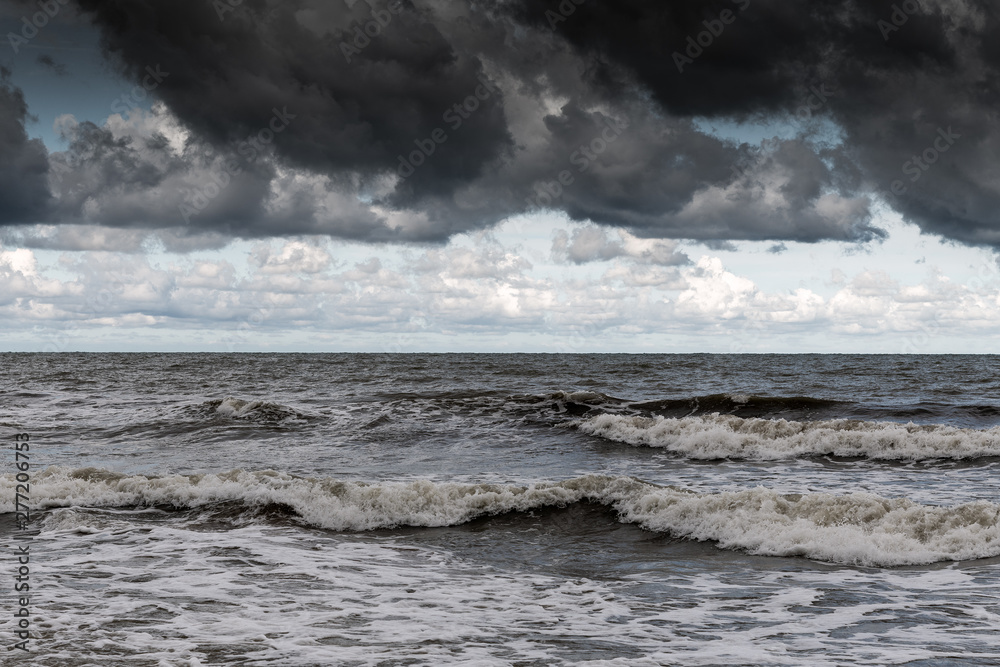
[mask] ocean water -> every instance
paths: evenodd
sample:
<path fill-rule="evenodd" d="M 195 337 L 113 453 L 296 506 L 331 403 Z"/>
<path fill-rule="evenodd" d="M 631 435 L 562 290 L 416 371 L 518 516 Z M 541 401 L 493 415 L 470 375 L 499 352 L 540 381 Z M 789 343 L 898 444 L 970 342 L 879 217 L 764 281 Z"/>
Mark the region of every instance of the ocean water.
<path fill-rule="evenodd" d="M 0 354 L 0 434 L 5 439 L 0 488 L 0 531 L 4 538 L 0 663 L 55 666 L 110 665 L 1000 665 L 1000 356 L 731 355 Z M 30 544 L 30 653 L 9 649 L 17 640 L 16 548 Z M 15 440 L 18 432 L 30 435 L 30 531 L 20 531 L 15 519 Z"/>

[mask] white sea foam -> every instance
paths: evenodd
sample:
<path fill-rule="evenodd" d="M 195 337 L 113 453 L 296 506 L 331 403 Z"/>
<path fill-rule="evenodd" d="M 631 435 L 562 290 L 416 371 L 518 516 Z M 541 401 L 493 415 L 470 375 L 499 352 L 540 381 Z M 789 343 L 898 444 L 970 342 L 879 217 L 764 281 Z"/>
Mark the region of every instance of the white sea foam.
<path fill-rule="evenodd" d="M 388 664 L 501 666 L 515 664 L 625 666 L 752 664 L 833 666 L 941 662 L 961 654 L 977 664 L 995 664 L 998 587 L 988 568 L 860 571 L 852 569 L 799 568 L 726 572 L 698 567 L 634 572 L 622 580 L 496 568 L 484 560 L 405 542 L 356 534 L 333 535 L 287 528 L 248 526 L 215 533 L 158 523 L 135 530 L 116 530 L 120 518 L 108 511 L 60 510 L 62 529 L 45 532 L 32 543 L 33 553 L 45 554 L 44 565 L 31 571 L 45 602 L 36 608 L 36 652 L 10 664 L 117 665 L 180 665 L 243 664 L 284 666 L 342 664 L 372 667 Z M 11 634 L 14 619 L 0 620 L 0 630 Z"/>
<path fill-rule="evenodd" d="M 1000 456 L 1000 428 L 980 430 L 938 425 L 922 425 L 840 419 L 809 422 L 789 421 L 782 419 L 743 418 L 716 414 L 678 418 L 602 415 L 577 422 L 576 427 L 585 433 L 628 444 L 660 448 L 694 459 L 721 459 L 730 458 L 772 460 L 811 455 L 830 455 L 890 460 L 965 459 Z"/>
<path fill-rule="evenodd" d="M 227 397 L 219 401 L 209 401 L 206 405 L 213 407 L 216 414 L 227 418 L 251 421 L 266 422 L 279 422 L 290 419 L 305 419 L 306 416 L 289 407 L 276 403 L 260 400 L 247 400 L 231 397 Z"/>
<path fill-rule="evenodd" d="M 436 483 L 428 481 L 370 484 L 301 478 L 271 471 L 161 477 L 129 476 L 93 468 L 75 469 L 52 467 L 33 476 L 32 503 L 41 508 L 76 506 L 128 507 L 162 505 L 190 508 L 232 500 L 251 508 L 277 504 L 289 507 L 310 525 L 329 529 L 357 531 L 399 526 L 450 526 L 481 516 L 592 501 L 616 509 L 623 521 L 684 538 L 715 541 L 723 548 L 740 549 L 757 555 L 802 556 L 833 562 L 885 566 L 974 559 L 1000 555 L 1000 506 L 983 501 L 948 507 L 922 505 L 906 499 L 890 499 L 867 493 L 784 495 L 763 487 L 723 493 L 698 493 L 653 485 L 631 478 L 590 475 L 556 483 L 523 485 Z M 15 481 L 9 474 L 0 480 L 0 510 L 11 512 Z"/>

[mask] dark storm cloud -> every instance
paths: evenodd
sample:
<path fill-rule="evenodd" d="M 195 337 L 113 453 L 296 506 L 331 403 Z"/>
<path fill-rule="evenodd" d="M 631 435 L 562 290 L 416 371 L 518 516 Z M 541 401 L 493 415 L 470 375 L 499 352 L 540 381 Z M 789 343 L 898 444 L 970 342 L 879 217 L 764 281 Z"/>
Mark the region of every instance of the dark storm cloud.
<path fill-rule="evenodd" d="M 282 155 L 296 165 L 324 172 L 358 172 L 370 176 L 396 166 L 397 156 L 444 124 L 441 117 L 447 107 L 470 96 L 485 76 L 477 54 L 454 50 L 425 11 L 402 2 L 377 5 L 378 18 L 365 2 L 299 2 L 267 3 L 249 0 L 220 14 L 218 5 L 204 0 L 143 0 L 124 2 L 79 1 L 104 31 L 106 46 L 135 78 L 142 77 L 146 66 L 155 63 L 170 71 L 170 82 L 159 91 L 161 98 L 197 133 L 219 144 L 239 140 L 261 129 L 277 107 L 295 116 L 293 125 L 277 144 Z M 478 173 L 484 164 L 512 147 L 498 97 L 465 120 L 461 150 L 450 151 L 429 162 L 407 181 L 408 189 L 431 193 L 447 192 Z M 380 34 L 367 36 L 362 28 L 373 21 Z"/>
<path fill-rule="evenodd" d="M 58 168 L 56 219 L 126 227 L 175 227 L 179 210 L 201 196 L 206 203 L 182 223 L 194 232 L 255 236 L 313 232 L 369 240 L 437 241 L 539 207 L 564 210 L 571 218 L 629 227 L 637 236 L 709 240 L 871 240 L 884 234 L 872 225 L 869 194 L 876 192 L 923 229 L 970 243 L 999 244 L 997 147 L 997 20 L 987 0 L 823 1 L 729 0 L 666 3 L 641 0 L 372 1 L 268 0 L 77 0 L 86 17 L 102 32 L 104 48 L 125 74 L 138 84 L 154 67 L 169 74 L 154 93 L 192 134 L 185 147 L 82 125 L 73 131 L 88 139 L 51 158 Z M 795 129 L 762 145 L 738 145 L 700 130 L 704 121 L 762 122 Z M 264 157 L 246 162 L 210 197 L 203 196 L 206 179 L 255 136 L 268 139 Z M 281 132 L 267 132 L 275 113 L 289 119 Z M 325 179 L 304 184 L 302 173 Z"/>
<path fill-rule="evenodd" d="M 16 224 L 36 221 L 45 214 L 50 197 L 47 185 L 47 177 L 49 166 L 45 148 L 40 140 L 28 138 L 24 125 L 28 117 L 28 110 L 21 91 L 10 84 L 8 70 L 0 67 L 0 224 Z"/>
<path fill-rule="evenodd" d="M 1000 46 L 996 40 L 1000 19 L 991 0 L 890 0 L 859 3 L 852 0 L 824 0 L 806 3 L 760 0 L 658 3 L 641 0 L 581 3 L 565 21 L 553 17 L 553 3 L 516 0 L 509 5 L 520 20 L 541 29 L 556 29 L 594 69 L 593 79 L 609 96 L 623 93 L 634 81 L 650 92 L 663 112 L 680 117 L 727 117 L 742 121 L 790 116 L 806 104 L 818 103 L 817 115 L 830 117 L 844 132 L 844 154 L 833 164 L 840 191 L 873 190 L 887 196 L 891 205 L 925 230 L 970 243 L 1000 244 L 1000 172 L 995 165 L 1000 143 L 998 124 Z M 823 102 L 811 96 L 817 85 L 833 87 L 838 93 Z M 610 68 L 625 68 L 634 79 L 617 79 Z M 938 140 L 942 130 L 955 140 L 947 144 Z M 819 180 L 797 186 L 814 189 Z"/>
<path fill-rule="evenodd" d="M 56 220 L 77 220 L 117 227 L 170 230 L 159 238 L 172 247 L 184 247 L 185 238 L 217 245 L 217 234 L 252 237 L 276 234 L 331 234 L 350 237 L 352 229 L 364 229 L 369 236 L 380 223 L 374 215 L 349 201 L 337 209 L 337 227 L 330 227 L 328 217 L 319 210 L 315 188 L 304 195 L 291 187 L 285 189 L 286 196 L 280 206 L 268 200 L 270 187 L 283 181 L 270 151 L 252 149 L 244 142 L 219 148 L 191 138 L 178 148 L 165 135 L 155 133 L 151 136 L 118 132 L 86 122 L 63 127 L 63 137 L 70 143 L 67 151 L 52 154 L 52 188 L 57 197 L 52 211 Z M 155 109 L 149 116 L 154 120 L 164 112 Z"/>

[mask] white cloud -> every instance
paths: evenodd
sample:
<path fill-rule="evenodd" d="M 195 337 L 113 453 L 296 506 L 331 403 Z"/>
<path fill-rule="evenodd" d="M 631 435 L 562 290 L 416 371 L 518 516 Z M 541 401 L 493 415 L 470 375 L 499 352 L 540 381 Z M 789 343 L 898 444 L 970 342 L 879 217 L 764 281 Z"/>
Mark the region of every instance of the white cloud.
<path fill-rule="evenodd" d="M 16 249 L 11 251 L 6 251 L 0 252 L 0 265 L 5 265 L 12 273 L 16 272 L 26 277 L 38 275 L 37 266 L 37 262 L 32 252 L 27 249 Z"/>
<path fill-rule="evenodd" d="M 317 274 L 331 266 L 332 259 L 329 253 L 322 247 L 316 244 L 312 245 L 299 241 L 289 241 L 284 244 L 278 252 L 273 252 L 269 244 L 257 244 L 252 252 L 250 260 L 264 274 L 275 274 L 294 273 Z"/>
<path fill-rule="evenodd" d="M 456 237 L 448 246 L 427 248 L 335 242 L 319 238 L 237 243 L 224 250 L 190 255 L 0 249 L 0 316 L 8 323 L 5 341 L 22 340 L 27 349 L 93 347 L 127 334 L 133 340 L 197 340 L 201 350 L 249 349 L 281 343 L 304 350 L 324 340 L 353 349 L 434 349 L 459 343 L 474 348 L 479 340 L 492 349 L 508 338 L 555 351 L 660 349 L 678 340 L 693 349 L 724 351 L 776 350 L 789 337 L 814 344 L 871 351 L 871 335 L 879 334 L 883 352 L 909 351 L 920 340 L 919 352 L 946 347 L 959 338 L 989 341 L 1000 321 L 1000 280 L 995 267 L 962 284 L 931 265 L 919 282 L 898 280 L 888 270 L 866 269 L 846 273 L 839 267 L 815 266 L 810 269 L 829 277 L 818 286 L 764 289 L 757 281 L 727 267 L 720 257 L 706 253 L 695 264 L 673 265 L 682 247 L 561 220 L 531 237 L 484 233 Z M 800 268 L 810 247 L 792 246 L 779 261 Z M 598 262 L 565 263 L 574 251 L 578 257 L 615 256 Z M 552 238 L 566 240 L 564 256 L 554 252 Z M 761 243 L 760 256 L 774 258 Z"/>
<path fill-rule="evenodd" d="M 551 252 L 554 260 L 558 262 L 570 262 L 578 264 L 622 258 L 626 258 L 638 263 L 674 266 L 690 263 L 688 257 L 677 249 L 679 245 L 677 241 L 654 239 L 641 239 L 625 230 L 617 230 L 618 240 L 609 238 L 607 229 L 593 224 L 575 228 L 570 234 L 565 230 L 558 230 L 554 235 Z"/>

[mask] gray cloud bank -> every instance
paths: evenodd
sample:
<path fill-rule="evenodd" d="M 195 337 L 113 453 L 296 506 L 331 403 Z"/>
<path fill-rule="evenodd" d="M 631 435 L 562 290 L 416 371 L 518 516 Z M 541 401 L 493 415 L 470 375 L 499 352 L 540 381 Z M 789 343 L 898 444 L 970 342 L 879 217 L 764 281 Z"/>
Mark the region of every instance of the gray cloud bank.
<path fill-rule="evenodd" d="M 626 228 L 638 237 L 699 240 L 866 241 L 885 235 L 871 221 L 875 194 L 925 231 L 970 244 L 1000 245 L 1000 133 L 999 18 L 988 0 L 872 1 L 719 0 L 663 3 L 650 0 L 538 0 L 345 2 L 318 0 L 76 0 L 81 18 L 100 31 L 106 54 L 128 79 L 164 104 L 104 126 L 66 121 L 67 151 L 49 154 L 23 131 L 28 111 L 20 92 L 4 78 L 0 91 L 0 224 L 73 223 L 134 230 L 169 230 L 181 248 L 190 239 L 318 234 L 367 241 L 437 242 L 540 207 L 564 211 L 570 218 Z M 713 122 L 760 123 L 788 130 L 761 145 L 739 144 L 702 131 Z"/>

